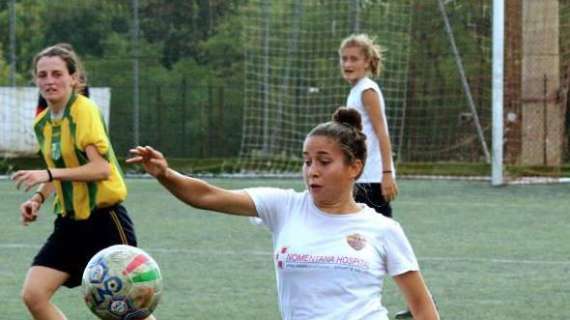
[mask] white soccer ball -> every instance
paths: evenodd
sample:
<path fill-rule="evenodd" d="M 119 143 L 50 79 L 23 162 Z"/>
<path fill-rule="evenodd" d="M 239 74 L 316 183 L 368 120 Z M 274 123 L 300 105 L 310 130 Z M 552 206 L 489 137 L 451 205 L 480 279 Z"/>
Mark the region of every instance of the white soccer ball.
<path fill-rule="evenodd" d="M 85 302 L 91 311 L 101 319 L 106 320 L 132 320 L 143 319 L 151 315 L 159 302 L 163 290 L 162 283 L 162 277 L 158 265 L 150 255 L 138 248 L 126 245 L 115 245 L 102 250 L 92 257 L 84 271 L 82 281 L 82 290 Z"/>

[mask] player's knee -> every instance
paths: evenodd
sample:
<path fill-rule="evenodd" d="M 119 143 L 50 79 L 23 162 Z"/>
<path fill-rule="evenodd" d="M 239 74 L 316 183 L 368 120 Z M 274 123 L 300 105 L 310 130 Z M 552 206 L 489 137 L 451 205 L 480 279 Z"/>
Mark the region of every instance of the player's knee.
<path fill-rule="evenodd" d="M 29 310 L 33 311 L 40 309 L 49 302 L 49 296 L 36 288 L 27 286 L 25 286 L 22 290 L 20 295 L 23 302 Z"/>

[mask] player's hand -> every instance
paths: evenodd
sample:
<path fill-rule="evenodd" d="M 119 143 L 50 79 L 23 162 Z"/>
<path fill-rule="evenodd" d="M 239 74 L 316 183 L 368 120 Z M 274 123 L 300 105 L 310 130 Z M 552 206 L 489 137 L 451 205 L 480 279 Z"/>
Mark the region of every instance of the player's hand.
<path fill-rule="evenodd" d="M 127 163 L 132 164 L 142 164 L 146 172 L 156 178 L 159 178 L 165 175 L 168 170 L 168 164 L 163 154 L 149 146 L 141 147 L 143 146 L 138 146 L 130 150 L 132 157 L 126 160 Z"/>
<path fill-rule="evenodd" d="M 20 210 L 21 220 L 22 225 L 26 226 L 30 223 L 35 221 L 37 219 L 40 206 L 41 206 L 39 202 L 32 200 L 28 200 L 20 206 Z"/>
<path fill-rule="evenodd" d="M 11 178 L 16 184 L 17 189 L 20 189 L 22 186 L 26 192 L 30 190 L 33 187 L 37 185 L 42 183 L 49 182 L 50 177 L 47 170 L 18 170 Z"/>
<path fill-rule="evenodd" d="M 383 177 L 381 185 L 382 189 L 382 194 L 385 200 L 389 202 L 395 200 L 398 194 L 398 187 L 394 178 L 391 174 L 384 174 Z"/>

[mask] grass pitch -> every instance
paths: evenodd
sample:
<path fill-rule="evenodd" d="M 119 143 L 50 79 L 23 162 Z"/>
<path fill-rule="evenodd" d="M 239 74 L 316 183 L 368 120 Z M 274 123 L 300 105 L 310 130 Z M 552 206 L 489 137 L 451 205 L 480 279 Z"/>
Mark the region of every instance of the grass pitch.
<path fill-rule="evenodd" d="M 400 180 L 400 197 L 393 203 L 395 217 L 403 226 L 419 259 L 423 274 L 437 302 L 442 319 L 493 319 L 497 320 L 570 319 L 570 185 L 537 185 L 494 188 L 483 182 Z M 155 313 L 158 319 L 279 319 L 272 259 L 270 233 L 263 228 L 253 226 L 244 218 L 209 213 L 186 206 L 165 191 L 152 179 L 130 179 L 128 183 L 130 193 L 126 205 L 136 225 L 140 247 L 148 251 L 158 262 L 164 277 L 165 293 Z M 1 319 L 12 320 L 30 319 L 19 297 L 21 283 L 32 258 L 50 232 L 53 216 L 44 208 L 39 221 L 27 227 L 19 226 L 18 205 L 29 196 L 17 190 L 10 181 L 0 179 L 0 212 L 3 222 L 0 226 L 0 281 Z M 62 289 L 55 295 L 55 301 L 70 319 L 94 319 L 82 301 L 79 289 Z M 302 189 L 302 183 L 294 180 L 212 179 L 213 184 L 236 189 L 251 186 L 275 186 Z M 404 307 L 404 302 L 393 282 L 387 281 L 384 291 L 384 303 L 392 314 Z"/>

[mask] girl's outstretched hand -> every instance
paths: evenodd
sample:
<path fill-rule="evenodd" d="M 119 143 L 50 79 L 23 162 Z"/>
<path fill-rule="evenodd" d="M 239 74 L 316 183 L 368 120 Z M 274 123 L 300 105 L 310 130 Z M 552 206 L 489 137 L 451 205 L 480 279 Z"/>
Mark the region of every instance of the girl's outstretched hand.
<path fill-rule="evenodd" d="M 168 168 L 168 164 L 163 154 L 149 146 L 141 147 L 143 146 L 138 146 L 135 148 L 129 150 L 132 155 L 132 157 L 126 160 L 127 163 L 132 164 L 142 164 L 146 172 L 156 178 L 163 177 L 167 172 Z"/>

